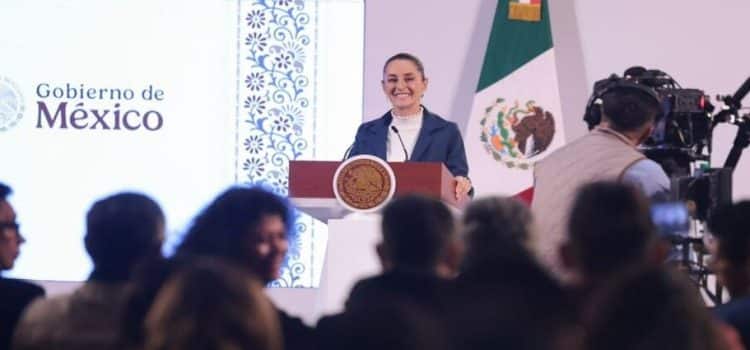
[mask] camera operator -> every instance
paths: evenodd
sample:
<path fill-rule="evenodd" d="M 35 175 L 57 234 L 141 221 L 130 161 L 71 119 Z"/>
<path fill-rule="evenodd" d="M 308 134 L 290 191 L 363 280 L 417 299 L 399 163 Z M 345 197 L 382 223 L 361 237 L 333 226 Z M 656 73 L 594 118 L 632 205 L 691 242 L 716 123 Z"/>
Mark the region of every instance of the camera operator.
<path fill-rule="evenodd" d="M 595 91 L 593 99 L 601 100 L 601 122 L 588 134 L 567 144 L 536 164 L 534 172 L 534 197 L 531 208 L 537 221 L 535 250 L 543 263 L 555 273 L 562 276 L 558 251 L 564 237 L 569 213 L 576 191 L 583 185 L 594 181 L 611 180 L 628 183 L 642 190 L 645 195 L 652 198 L 667 197 L 670 185 L 669 179 L 659 164 L 645 157 L 637 148 L 653 132 L 655 119 L 661 114 L 661 104 L 658 96 L 650 89 L 616 77 L 610 79 L 601 90 Z"/>

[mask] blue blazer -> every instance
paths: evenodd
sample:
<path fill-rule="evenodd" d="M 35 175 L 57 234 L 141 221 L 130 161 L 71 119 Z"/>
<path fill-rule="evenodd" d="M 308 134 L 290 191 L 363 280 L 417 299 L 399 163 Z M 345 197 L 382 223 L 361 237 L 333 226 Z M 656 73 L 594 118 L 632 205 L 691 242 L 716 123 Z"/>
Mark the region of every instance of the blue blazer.
<path fill-rule="evenodd" d="M 429 112 L 425 107 L 422 126 L 416 143 L 412 152 L 409 156 L 409 161 L 426 162 L 443 162 L 453 175 L 468 177 L 468 166 L 463 141 L 456 124 L 445 120 L 439 116 Z M 362 124 L 358 130 L 349 156 L 364 154 L 373 155 L 386 161 L 387 155 L 386 145 L 389 127 L 393 117 L 389 111 L 380 118 Z"/>

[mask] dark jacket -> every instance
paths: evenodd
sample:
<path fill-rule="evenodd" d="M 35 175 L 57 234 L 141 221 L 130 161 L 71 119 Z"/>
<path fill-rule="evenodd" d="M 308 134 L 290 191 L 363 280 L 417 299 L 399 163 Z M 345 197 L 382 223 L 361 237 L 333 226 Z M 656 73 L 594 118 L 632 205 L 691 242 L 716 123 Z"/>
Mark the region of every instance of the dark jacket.
<path fill-rule="evenodd" d="M 750 297 L 743 297 L 730 301 L 729 303 L 718 306 L 714 309 L 715 314 L 722 320 L 734 327 L 740 335 L 742 342 L 746 349 L 750 349 Z"/>
<path fill-rule="evenodd" d="M 344 313 L 320 318 L 316 328 L 316 348 L 323 350 L 354 349 L 367 350 L 371 349 L 412 350 L 428 349 L 433 350 L 444 349 L 448 342 L 444 336 L 442 315 L 445 308 L 444 295 L 449 283 L 431 274 L 413 271 L 395 270 L 359 282 L 354 286 L 346 303 Z"/>
<path fill-rule="evenodd" d="M 409 160 L 420 162 L 443 162 L 451 173 L 455 176 L 461 176 L 468 177 L 468 166 L 463 141 L 460 133 L 456 124 L 445 120 L 439 116 L 430 112 L 424 107 L 424 117 L 417 141 L 412 152 L 409 156 Z M 390 111 L 380 118 L 362 124 L 358 130 L 349 156 L 353 156 L 362 154 L 373 155 L 385 160 L 387 156 L 386 144 L 389 127 L 393 118 Z"/>
<path fill-rule="evenodd" d="M 445 280 L 435 275 L 416 271 L 401 269 L 396 269 L 385 273 L 359 281 L 352 289 L 345 306 L 345 311 L 352 311 L 382 302 L 390 302 L 396 299 L 403 299 L 434 311 L 440 311 L 444 306 L 444 299 L 449 283 Z"/>
<path fill-rule="evenodd" d="M 15 279 L 9 279 L 0 277 L 0 349 L 9 349 L 11 340 L 17 323 L 25 308 L 30 304 L 33 299 L 44 296 L 45 292 L 41 287 L 31 283 Z"/>
<path fill-rule="evenodd" d="M 540 267 L 531 256 L 521 257 L 496 257 L 485 259 L 464 270 L 454 282 L 446 313 L 446 329 L 455 349 L 470 349 L 474 350 L 495 349 L 552 349 L 567 331 L 575 325 L 575 311 L 572 303 L 561 286 Z"/>
<path fill-rule="evenodd" d="M 283 310 L 276 308 L 279 317 L 284 345 L 284 349 L 289 350 L 306 349 L 310 349 L 313 341 L 313 329 L 302 322 L 301 319 L 289 315 Z"/>

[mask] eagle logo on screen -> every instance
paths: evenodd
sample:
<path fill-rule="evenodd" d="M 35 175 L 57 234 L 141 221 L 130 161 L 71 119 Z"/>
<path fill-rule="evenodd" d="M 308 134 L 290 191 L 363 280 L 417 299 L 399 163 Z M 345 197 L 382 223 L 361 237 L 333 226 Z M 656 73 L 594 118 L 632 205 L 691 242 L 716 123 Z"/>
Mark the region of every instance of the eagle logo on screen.
<path fill-rule="evenodd" d="M 504 164 L 509 168 L 515 168 L 525 170 L 529 169 L 538 156 L 548 149 L 555 135 L 555 120 L 551 113 L 536 105 L 535 101 L 531 100 L 522 105 L 517 101 L 513 104 L 507 103 L 505 99 L 499 97 L 492 106 L 486 107 L 484 116 L 480 122 L 481 130 L 480 139 L 485 149 L 495 160 Z"/>
<path fill-rule="evenodd" d="M 24 110 L 23 97 L 17 85 L 8 78 L 0 75 L 0 132 L 8 130 L 15 126 L 22 119 Z"/>
<path fill-rule="evenodd" d="M 368 155 L 359 155 L 351 158 L 339 165 L 334 176 L 333 187 L 336 198 L 342 206 L 352 211 L 361 212 L 370 212 L 377 211 L 390 200 L 395 192 L 396 180 L 392 168 L 384 161 L 376 157 Z"/>

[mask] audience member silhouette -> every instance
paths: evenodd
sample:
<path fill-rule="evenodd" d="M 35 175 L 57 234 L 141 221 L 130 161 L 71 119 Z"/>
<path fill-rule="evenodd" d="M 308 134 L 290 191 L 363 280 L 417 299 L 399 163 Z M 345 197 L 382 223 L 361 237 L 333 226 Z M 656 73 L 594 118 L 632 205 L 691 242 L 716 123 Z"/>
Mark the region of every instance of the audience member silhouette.
<path fill-rule="evenodd" d="M 133 193 L 119 193 L 97 201 L 88 212 L 86 219 L 85 247 L 93 262 L 94 268 L 87 282 L 71 294 L 38 301 L 31 305 L 19 323 L 14 342 L 15 349 L 79 349 L 112 348 L 116 344 L 122 307 L 126 296 L 127 287 L 134 269 L 138 264 L 160 255 L 160 250 L 164 235 L 164 214 L 156 202 L 143 194 Z"/>
<path fill-rule="evenodd" d="M 246 188 L 234 187 L 221 194 L 195 218 L 184 239 L 177 249 L 176 255 L 195 256 L 217 256 L 228 260 L 259 276 L 265 284 L 279 278 L 288 248 L 289 236 L 294 224 L 293 215 L 286 200 L 261 188 Z"/>
<path fill-rule="evenodd" d="M 175 350 L 206 349 L 229 350 L 239 349 L 282 350 L 282 338 L 277 313 L 264 295 L 261 283 L 250 275 L 225 262 L 214 259 L 197 259 L 169 279 L 160 290 L 145 320 L 145 350 Z"/>
<path fill-rule="evenodd" d="M 418 319 L 431 319 L 435 321 L 430 326 L 432 340 L 436 341 L 446 333 L 441 331 L 446 289 L 448 285 L 446 278 L 454 275 L 460 262 L 460 245 L 457 238 L 452 212 L 441 202 L 432 198 L 410 195 L 395 199 L 384 208 L 381 221 L 382 241 L 376 248 L 383 270 L 380 275 L 359 281 L 352 289 L 342 314 L 322 318 L 318 323 L 317 330 L 318 349 L 331 349 L 359 348 L 383 339 L 389 315 L 402 313 L 413 314 Z M 387 334 L 390 343 L 385 348 L 396 347 L 405 342 L 410 331 L 421 335 L 419 329 L 407 327 L 405 331 Z"/>
<path fill-rule="evenodd" d="M 439 287 L 445 284 L 445 279 L 456 275 L 461 259 L 461 248 L 456 231 L 454 218 L 448 207 L 439 200 L 413 195 L 395 199 L 384 208 L 381 221 L 382 241 L 375 247 L 384 272 L 378 276 L 362 280 L 354 286 L 346 303 L 347 308 L 352 309 L 364 304 L 375 302 L 384 295 L 392 294 L 398 297 L 405 297 L 417 302 L 432 306 L 437 306 Z"/>
<path fill-rule="evenodd" d="M 197 215 L 182 242 L 177 248 L 174 258 L 168 261 L 156 262 L 147 270 L 142 273 L 129 301 L 122 332 L 123 347 L 141 348 L 145 339 L 141 325 L 159 290 L 168 278 L 183 265 L 192 263 L 193 259 L 205 257 L 215 257 L 237 266 L 246 273 L 253 274 L 266 284 L 278 278 L 288 250 L 288 238 L 293 226 L 293 214 L 286 200 L 264 189 L 233 187 L 222 193 L 201 212 Z M 285 349 L 308 349 L 312 340 L 312 329 L 304 324 L 299 318 L 289 316 L 283 311 L 275 308 L 279 315 Z"/>
<path fill-rule="evenodd" d="M 352 289 L 342 313 L 320 319 L 315 333 L 301 321 L 274 307 L 261 288 L 280 277 L 295 222 L 287 201 L 261 188 L 229 188 L 197 215 L 172 258 L 165 259 L 159 254 L 164 234 L 164 216 L 157 203 L 142 194 L 119 193 L 95 202 L 87 214 L 85 246 L 95 266 L 88 281 L 72 294 L 33 302 L 23 311 L 32 298 L 43 295 L 43 289 L 21 281 L 1 278 L 0 331 L 10 332 L 20 314 L 13 345 L 18 349 L 77 349 L 110 348 L 162 350 L 181 349 L 394 349 L 622 349 L 649 350 L 675 348 L 690 350 L 741 348 L 736 331 L 712 316 L 700 300 L 697 290 L 662 263 L 668 249 L 655 233 L 646 196 L 632 186 L 613 182 L 597 182 L 584 185 L 576 195 L 568 221 L 568 236 L 559 251 L 564 265 L 576 276 L 569 292 L 535 259 L 529 248 L 534 226 L 529 208 L 513 199 L 496 197 L 475 200 L 466 209 L 459 229 L 449 208 L 439 200 L 415 195 L 400 196 L 383 209 L 381 222 L 382 240 L 375 248 L 383 269 L 379 275 L 361 280 Z M 717 239 L 715 269 L 733 301 L 716 309 L 716 315 L 740 331 L 746 343 L 750 330 L 750 244 L 750 200 L 718 209 L 709 225 Z M 22 241 L 14 211 L 6 199 L 11 189 L 0 183 L 0 268 L 11 269 Z"/>
<path fill-rule="evenodd" d="M 574 276 L 572 283 L 581 301 L 602 282 L 633 265 L 639 265 L 644 263 L 661 264 L 664 260 L 668 249 L 663 241 L 656 235 L 651 218 L 648 200 L 640 191 L 628 185 L 611 182 L 595 182 L 583 186 L 577 194 L 571 212 L 567 231 L 569 236 L 561 248 L 561 256 L 566 268 L 570 270 Z"/>
<path fill-rule="evenodd" d="M 444 326 L 440 318 L 436 318 L 434 313 L 424 308 L 423 304 L 391 294 L 383 296 L 369 304 L 361 304 L 356 310 L 352 310 L 321 320 L 316 330 L 318 335 L 317 342 L 313 348 L 323 350 L 346 350 L 350 349 L 369 350 L 447 350 L 451 349 Z"/>
<path fill-rule="evenodd" d="M 185 266 L 190 266 L 190 262 L 180 258 L 160 259 L 150 260 L 134 271 L 133 284 L 125 299 L 121 324 L 118 334 L 117 349 L 143 349 L 146 345 L 146 337 L 145 320 L 162 286 L 173 276 Z"/>
<path fill-rule="evenodd" d="M 577 331 L 574 307 L 562 288 L 533 257 L 528 247 L 532 220 L 530 211 L 525 205 L 512 198 L 489 197 L 473 201 L 466 209 L 463 218 L 463 236 L 466 248 L 461 273 L 456 280 L 447 318 L 455 349 L 562 349 L 580 338 Z"/>
<path fill-rule="evenodd" d="M 36 298 L 43 297 L 45 293 L 42 288 L 34 284 L 17 279 L 5 278 L 0 275 L 0 349 L 8 349 L 17 323 L 24 309 Z M 19 226 L 16 219 L 16 212 L 6 198 L 13 192 L 10 187 L 0 182 L 0 271 L 11 270 L 20 252 L 20 247 L 25 241 L 19 230 Z"/>
<path fill-rule="evenodd" d="M 268 283 L 280 277 L 281 270 L 288 250 L 290 231 L 294 229 L 294 221 L 293 214 L 286 200 L 270 192 L 260 188 L 242 188 L 236 187 L 228 190 L 217 197 L 208 207 L 198 214 L 177 251 L 177 256 L 214 256 L 224 258 L 257 275 L 264 283 Z M 298 318 L 289 316 L 283 310 L 278 310 L 286 349 L 295 349 L 308 348 L 312 337 L 312 330 Z"/>
<path fill-rule="evenodd" d="M 727 288 L 731 298 L 729 303 L 716 307 L 715 312 L 719 318 L 736 328 L 739 332 L 745 347 L 750 349 L 750 201 L 743 201 L 735 204 L 725 206 L 718 209 L 710 220 L 709 227 L 716 240 L 716 248 L 714 252 L 714 269 L 721 284 Z"/>
<path fill-rule="evenodd" d="M 657 266 L 640 268 L 634 267 L 629 271 L 621 273 L 606 283 L 592 295 L 592 301 L 587 305 L 584 318 L 588 336 L 585 341 L 585 349 L 597 350 L 601 349 L 616 350 L 661 350 L 666 349 L 699 350 L 729 349 L 729 345 L 725 342 L 718 323 L 710 314 L 703 303 L 696 288 L 688 283 L 685 276 L 671 271 L 667 267 Z"/>

